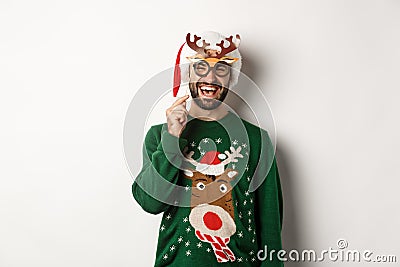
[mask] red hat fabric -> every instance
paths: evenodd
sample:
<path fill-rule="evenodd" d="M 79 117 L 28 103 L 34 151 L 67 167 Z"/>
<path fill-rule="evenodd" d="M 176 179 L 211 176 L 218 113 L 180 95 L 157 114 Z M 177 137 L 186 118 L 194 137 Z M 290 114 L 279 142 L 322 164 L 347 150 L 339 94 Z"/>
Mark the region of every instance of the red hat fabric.
<path fill-rule="evenodd" d="M 182 44 L 178 52 L 175 64 L 174 73 L 173 92 L 173 96 L 176 97 L 179 89 L 180 88 L 181 78 L 181 70 L 179 66 L 180 64 L 180 59 L 182 50 L 186 42 Z"/>
<path fill-rule="evenodd" d="M 212 165 L 216 165 L 221 163 L 220 159 L 224 157 L 222 156 L 226 156 L 225 155 L 220 153 L 221 152 L 215 151 L 209 151 L 205 153 L 203 157 L 200 161 L 200 163 L 205 164 Z"/>
<path fill-rule="evenodd" d="M 224 164 L 220 161 L 225 159 L 226 155 L 221 153 L 217 151 L 209 151 L 204 154 L 204 155 L 196 168 L 196 170 L 204 174 L 211 175 L 221 175 L 224 171 Z"/>

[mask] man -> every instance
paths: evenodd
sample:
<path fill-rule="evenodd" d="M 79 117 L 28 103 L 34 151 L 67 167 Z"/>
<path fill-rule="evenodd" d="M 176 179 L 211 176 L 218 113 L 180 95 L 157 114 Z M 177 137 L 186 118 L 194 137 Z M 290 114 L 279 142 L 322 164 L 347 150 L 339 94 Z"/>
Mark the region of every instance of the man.
<path fill-rule="evenodd" d="M 189 95 L 178 98 L 173 105 L 166 110 L 167 123 L 151 127 L 145 138 L 143 167 L 132 186 L 133 196 L 145 211 L 155 214 L 164 213 L 160 227 L 155 266 L 191 266 L 195 267 L 224 266 L 284 266 L 276 257 L 276 252 L 281 249 L 282 199 L 279 176 L 273 153 L 263 151 L 272 147 L 265 131 L 235 115 L 224 102 L 227 93 L 237 82 L 242 59 L 238 50 L 240 36 L 227 38 L 216 32 L 205 32 L 199 36 L 187 34 L 186 42 L 179 51 L 176 64 L 174 94 L 176 96 L 181 80 L 189 82 L 190 93 L 193 99 L 189 111 L 185 108 Z M 263 260 L 256 255 L 267 246 L 269 251 L 275 250 L 275 253 Z M 261 185 L 253 192 L 249 191 L 252 179 Z M 187 59 L 190 63 L 185 66 L 181 65 L 181 59 Z"/>

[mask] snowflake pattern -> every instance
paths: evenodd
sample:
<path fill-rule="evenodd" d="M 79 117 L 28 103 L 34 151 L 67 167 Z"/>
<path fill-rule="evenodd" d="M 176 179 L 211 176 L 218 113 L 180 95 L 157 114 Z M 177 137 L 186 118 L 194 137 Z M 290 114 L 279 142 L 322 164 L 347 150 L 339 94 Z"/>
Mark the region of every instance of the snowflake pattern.
<path fill-rule="evenodd" d="M 243 228 L 241 229 L 237 229 L 236 236 L 238 239 L 249 238 L 252 244 L 256 243 L 256 232 L 252 224 L 254 219 L 252 204 L 254 203 L 253 194 L 246 190 L 243 195 L 243 199 L 235 200 L 234 204 L 237 208 L 237 215 L 240 220 L 242 220 Z M 187 235 L 184 241 L 183 236 L 179 236 L 169 248 L 168 253 L 164 254 L 162 258 L 165 260 L 172 257 L 173 253 L 177 253 L 182 247 L 182 252 L 188 257 L 194 255 L 196 250 L 199 249 L 210 254 L 214 250 L 208 246 L 206 246 L 204 242 L 197 240 L 191 238 L 195 237 L 193 229 L 190 224 L 186 224 L 187 227 L 183 228 Z M 222 138 L 217 138 L 213 139 L 209 138 L 204 138 L 197 144 L 193 139 L 190 143 L 190 146 L 194 149 L 198 148 L 198 152 L 202 157 L 209 151 L 205 148 L 211 147 L 209 143 L 214 144 L 220 144 L 223 142 Z M 249 155 L 250 144 L 244 143 L 237 139 L 233 139 L 230 144 L 234 147 L 242 147 L 242 154 Z M 173 214 L 169 213 L 165 216 L 165 224 L 162 224 L 160 228 L 160 232 L 164 232 L 169 226 L 170 222 L 175 220 Z M 248 253 L 250 258 L 240 257 L 237 258 L 237 262 L 252 261 L 256 261 L 254 249 Z M 246 163 L 245 170 L 247 173 L 245 181 L 250 182 L 251 178 L 249 171 L 249 165 Z M 189 221 L 188 216 L 186 216 L 181 218 L 183 223 L 188 223 Z M 239 163 L 236 164 L 232 163 L 230 167 L 233 169 L 238 168 Z M 192 188 L 188 185 L 184 189 L 187 193 Z M 175 205 L 179 205 L 179 201 L 175 201 Z M 244 206 L 248 209 L 243 210 Z"/>

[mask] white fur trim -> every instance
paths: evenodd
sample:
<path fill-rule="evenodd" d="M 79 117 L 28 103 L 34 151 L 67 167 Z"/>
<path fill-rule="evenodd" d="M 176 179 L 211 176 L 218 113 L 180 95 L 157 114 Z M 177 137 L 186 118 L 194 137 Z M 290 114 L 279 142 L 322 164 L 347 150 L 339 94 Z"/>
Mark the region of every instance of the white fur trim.
<path fill-rule="evenodd" d="M 215 165 L 211 165 L 199 163 L 196 167 L 196 170 L 201 173 L 207 175 L 217 175 L 215 176 L 221 175 L 224 171 L 224 166 L 222 163 Z"/>

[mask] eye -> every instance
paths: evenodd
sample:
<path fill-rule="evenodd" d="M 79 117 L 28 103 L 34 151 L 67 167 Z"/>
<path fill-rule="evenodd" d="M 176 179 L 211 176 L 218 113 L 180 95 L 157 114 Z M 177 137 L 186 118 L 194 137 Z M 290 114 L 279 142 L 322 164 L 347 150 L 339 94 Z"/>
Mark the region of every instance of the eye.
<path fill-rule="evenodd" d="M 217 67 L 217 71 L 225 71 L 229 68 L 225 65 L 218 65 Z"/>
<path fill-rule="evenodd" d="M 227 188 L 228 189 L 226 185 L 225 184 L 221 184 L 220 187 L 220 191 L 223 193 L 227 192 Z"/>
<path fill-rule="evenodd" d="M 200 61 L 194 64 L 193 66 L 196 73 L 196 74 L 201 76 L 206 74 L 208 71 L 209 67 L 208 63 L 203 60 L 201 61 Z"/>
<path fill-rule="evenodd" d="M 200 182 L 198 184 L 197 182 L 196 188 L 200 190 L 204 190 L 206 186 L 205 185 L 204 183 Z"/>
<path fill-rule="evenodd" d="M 201 61 L 199 62 L 195 65 L 196 69 L 204 69 L 208 68 L 207 63 L 203 62 L 204 61 Z"/>
<path fill-rule="evenodd" d="M 222 77 L 227 75 L 229 72 L 230 71 L 229 66 L 224 63 L 218 63 L 215 65 L 216 73 L 217 75 Z"/>

